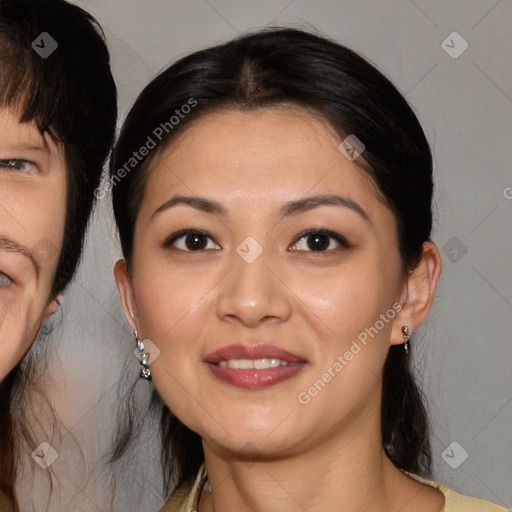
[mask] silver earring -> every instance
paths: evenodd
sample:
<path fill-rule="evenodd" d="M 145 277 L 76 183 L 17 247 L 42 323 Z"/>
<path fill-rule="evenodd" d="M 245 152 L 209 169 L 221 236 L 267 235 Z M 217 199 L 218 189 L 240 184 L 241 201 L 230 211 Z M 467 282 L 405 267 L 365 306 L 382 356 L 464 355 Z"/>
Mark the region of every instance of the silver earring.
<path fill-rule="evenodd" d="M 140 354 L 141 359 L 140 364 L 143 366 L 140 370 L 139 377 L 145 380 L 151 381 L 151 372 L 148 366 L 148 359 L 150 354 L 145 352 L 145 347 L 144 342 L 140 339 L 136 330 L 135 329 L 134 333 L 137 344 L 137 348 Z"/>
<path fill-rule="evenodd" d="M 409 327 L 410 326 L 402 326 L 401 330 L 402 330 L 403 339 L 405 340 L 404 347 L 405 353 L 408 354 L 409 352 L 409 350 L 408 343 L 411 337 L 411 333 Z"/>

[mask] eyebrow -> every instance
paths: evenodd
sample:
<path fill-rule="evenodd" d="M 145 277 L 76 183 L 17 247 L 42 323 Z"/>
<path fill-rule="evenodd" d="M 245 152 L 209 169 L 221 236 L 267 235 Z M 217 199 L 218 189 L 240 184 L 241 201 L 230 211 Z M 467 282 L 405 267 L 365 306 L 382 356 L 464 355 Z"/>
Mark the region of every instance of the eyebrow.
<path fill-rule="evenodd" d="M 357 213 L 367 222 L 371 224 L 370 218 L 364 209 L 356 202 L 346 197 L 338 195 L 318 195 L 305 197 L 301 199 L 287 202 L 281 208 L 279 213 L 281 218 L 288 216 L 300 214 L 323 206 L 335 206 L 347 208 Z M 225 217 L 229 215 L 227 209 L 218 202 L 207 198 L 194 196 L 174 196 L 163 204 L 153 213 L 152 218 L 158 214 L 177 205 L 187 205 L 197 210 L 207 213 L 218 215 Z"/>
<path fill-rule="evenodd" d="M 12 160 L 18 158 L 23 158 L 23 154 L 27 152 L 26 156 L 30 159 L 31 158 L 28 153 L 33 153 L 35 158 L 36 155 L 41 158 L 46 156 L 50 154 L 50 150 L 48 146 L 42 145 L 37 145 L 21 144 L 19 145 L 14 145 L 4 148 L 0 149 L 0 160 L 4 161 L 7 160 Z M 4 155 L 11 153 L 13 156 L 8 158 Z"/>
<path fill-rule="evenodd" d="M 31 151 L 48 152 L 49 150 L 48 146 L 46 145 L 24 145 L 19 148 L 23 150 Z"/>
<path fill-rule="evenodd" d="M 51 136 L 47 135 L 43 135 L 38 132 L 37 136 L 33 136 L 21 137 L 17 141 L 9 141 L 4 138 L 2 147 L 4 150 L 15 151 L 31 151 L 46 152 L 50 151 L 49 142 L 48 138 Z"/>
<path fill-rule="evenodd" d="M 31 253 L 28 249 L 23 246 L 16 243 L 0 235 L 0 251 L 8 252 L 10 253 L 19 254 L 30 260 L 37 270 L 38 266 Z"/>

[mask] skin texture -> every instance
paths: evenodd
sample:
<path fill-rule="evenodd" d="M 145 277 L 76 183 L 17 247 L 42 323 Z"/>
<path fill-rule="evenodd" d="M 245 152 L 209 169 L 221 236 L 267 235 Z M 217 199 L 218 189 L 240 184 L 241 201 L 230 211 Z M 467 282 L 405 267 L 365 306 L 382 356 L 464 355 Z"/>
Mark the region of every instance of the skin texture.
<path fill-rule="evenodd" d="M 0 113 L 0 228 L 0 381 L 23 359 L 35 340 L 44 318 L 55 309 L 55 304 L 49 297 L 63 239 L 65 212 L 66 184 L 66 169 L 63 151 L 48 135 L 42 136 L 34 123 L 19 124 L 19 113 L 3 109 Z"/>
<path fill-rule="evenodd" d="M 440 511 L 445 500 L 438 491 L 413 481 L 394 467 L 384 454 L 380 431 L 381 374 L 389 345 L 404 343 L 400 327 L 407 324 L 413 333 L 427 317 L 441 269 L 439 253 L 433 242 L 425 242 L 422 262 L 412 274 L 402 275 L 394 217 L 366 175 L 337 149 L 341 140 L 327 122 L 294 108 L 273 108 L 251 112 L 225 111 L 207 115 L 192 123 L 154 161 L 136 224 L 130 280 L 123 259 L 116 263 L 115 272 L 127 321 L 161 350 L 151 367 L 154 383 L 163 399 L 179 419 L 202 437 L 208 474 L 214 494 L 203 493 L 199 511 L 212 510 L 212 495 L 216 510 L 367 510 Z M 271 344 L 300 356 L 307 363 L 298 375 L 284 382 L 259 391 L 236 388 L 217 379 L 203 361 L 209 353 L 231 344 L 253 345 Z M 298 394 L 308 390 L 351 346 L 356 337 L 395 304 L 402 308 L 306 406 L 299 402 Z M 354 201 L 366 212 L 367 219 L 349 207 L 327 205 L 281 217 L 278 210 L 286 203 L 312 196 L 336 194 Z M 183 204 L 154 213 L 176 195 L 205 197 L 220 202 L 227 214 L 203 212 Z M 326 251 L 315 251 L 300 234 L 309 229 L 327 229 L 347 238 L 349 249 L 331 238 L 324 239 Z M 186 236 L 166 246 L 170 236 L 187 227 L 208 232 L 203 251 L 186 251 Z M 254 238 L 264 251 L 249 264 L 235 250 L 248 235 Z"/>

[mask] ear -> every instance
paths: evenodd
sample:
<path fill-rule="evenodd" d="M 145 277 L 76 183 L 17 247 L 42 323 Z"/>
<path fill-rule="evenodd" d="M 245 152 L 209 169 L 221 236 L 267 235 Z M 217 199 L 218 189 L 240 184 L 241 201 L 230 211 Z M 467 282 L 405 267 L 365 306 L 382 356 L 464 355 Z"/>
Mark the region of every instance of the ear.
<path fill-rule="evenodd" d="M 138 320 L 136 307 L 133 292 L 132 285 L 129 278 L 125 259 L 119 259 L 114 266 L 114 274 L 120 297 L 124 314 L 127 321 L 133 331 L 137 330 Z"/>
<path fill-rule="evenodd" d="M 410 271 L 403 285 L 400 301 L 402 308 L 398 313 L 395 318 L 391 335 L 390 344 L 395 345 L 404 343 L 403 335 L 401 330 L 403 326 L 408 326 L 411 333 L 414 333 L 423 323 L 429 314 L 434 297 L 437 284 L 441 273 L 442 265 L 441 257 L 437 247 L 431 240 L 423 243 L 422 255 L 419 263 L 416 268 Z"/>
<path fill-rule="evenodd" d="M 50 302 L 45 311 L 44 316 L 45 318 L 52 315 L 57 312 L 57 311 L 61 305 L 63 296 L 63 293 L 59 293 L 57 297 Z"/>

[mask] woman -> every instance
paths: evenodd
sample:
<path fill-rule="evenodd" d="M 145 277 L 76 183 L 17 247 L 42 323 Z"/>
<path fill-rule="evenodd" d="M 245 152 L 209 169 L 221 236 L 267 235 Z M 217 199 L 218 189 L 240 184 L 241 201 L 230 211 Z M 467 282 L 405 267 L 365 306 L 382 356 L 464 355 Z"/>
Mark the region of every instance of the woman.
<path fill-rule="evenodd" d="M 93 205 L 94 191 L 99 185 L 103 165 L 113 141 L 117 113 L 116 90 L 110 70 L 108 51 L 94 19 L 81 9 L 61 0 L 0 0 L 0 333 L 0 510 L 3 502 L 8 511 L 18 508 L 14 489 L 17 463 L 21 456 L 28 457 L 35 447 L 30 439 L 28 455 L 21 452 L 22 433 L 31 432 L 24 416 L 27 404 L 20 402 L 31 385 L 30 372 L 20 364 L 35 341 L 43 321 L 58 306 L 59 296 L 71 279 L 77 267 L 83 245 L 86 227 Z"/>
<path fill-rule="evenodd" d="M 282 29 L 259 32 L 186 57 L 162 73 L 143 91 L 127 117 L 111 163 L 114 210 L 125 260 L 117 261 L 114 271 L 127 321 L 133 330 L 142 362 L 141 377 L 152 379 L 161 398 L 164 472 L 167 492 L 173 483 L 179 484 L 163 511 L 231 511 L 362 510 L 431 512 L 505 510 L 490 503 L 461 495 L 416 475 L 429 476 L 431 461 L 427 416 L 410 368 L 410 335 L 426 320 L 441 270 L 440 252 L 431 240 L 432 163 L 429 145 L 412 110 L 392 84 L 361 57 L 338 44 L 301 31 Z"/>

